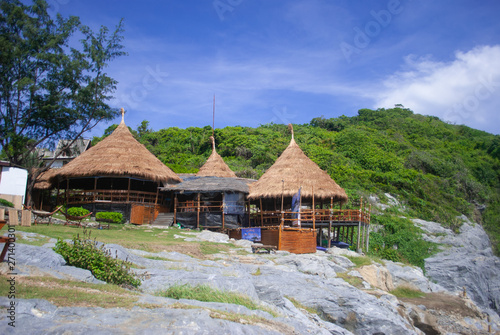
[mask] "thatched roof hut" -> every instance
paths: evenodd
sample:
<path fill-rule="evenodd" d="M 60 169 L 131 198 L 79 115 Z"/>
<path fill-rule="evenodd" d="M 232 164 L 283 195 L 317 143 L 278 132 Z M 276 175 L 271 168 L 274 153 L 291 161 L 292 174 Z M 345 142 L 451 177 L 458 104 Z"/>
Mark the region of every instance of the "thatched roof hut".
<path fill-rule="evenodd" d="M 236 174 L 232 171 L 222 158 L 216 151 L 215 146 L 215 140 L 213 136 L 210 137 L 212 144 L 212 152 L 205 164 L 201 167 L 199 171 L 196 175 L 200 177 L 207 176 L 219 177 L 232 178 L 237 178 Z"/>
<path fill-rule="evenodd" d="M 172 183 L 178 183 L 182 180 L 168 167 L 157 158 L 142 144 L 137 141 L 130 132 L 123 119 L 123 109 L 122 111 L 122 121 L 113 133 L 97 144 L 89 149 L 57 171 L 56 176 L 59 180 L 70 178 L 76 178 L 98 176 L 131 177 L 139 178 L 155 182 Z"/>
<path fill-rule="evenodd" d="M 282 154 L 276 161 L 261 177 L 258 181 L 250 185 L 249 200 L 255 200 L 261 198 L 272 198 L 291 197 L 301 188 L 301 196 L 304 198 L 312 198 L 314 191 L 314 198 L 327 199 L 333 198 L 334 202 L 347 202 L 347 196 L 344 189 L 339 186 L 332 178 L 315 163 L 306 156 L 295 141 L 293 135 L 293 128 L 292 131 L 292 138 L 289 145 Z"/>

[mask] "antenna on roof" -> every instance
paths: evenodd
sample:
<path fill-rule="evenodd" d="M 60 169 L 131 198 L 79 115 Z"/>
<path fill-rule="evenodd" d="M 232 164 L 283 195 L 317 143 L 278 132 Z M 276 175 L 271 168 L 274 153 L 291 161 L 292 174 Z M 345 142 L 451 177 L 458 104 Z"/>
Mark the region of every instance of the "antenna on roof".
<path fill-rule="evenodd" d="M 214 137 L 215 121 L 215 95 L 214 93 L 213 102 L 213 122 L 212 133 L 212 137 Z"/>
<path fill-rule="evenodd" d="M 288 127 L 292 135 L 292 141 L 294 138 L 294 133 L 292 124 L 290 124 L 292 123 L 288 124 Z"/>

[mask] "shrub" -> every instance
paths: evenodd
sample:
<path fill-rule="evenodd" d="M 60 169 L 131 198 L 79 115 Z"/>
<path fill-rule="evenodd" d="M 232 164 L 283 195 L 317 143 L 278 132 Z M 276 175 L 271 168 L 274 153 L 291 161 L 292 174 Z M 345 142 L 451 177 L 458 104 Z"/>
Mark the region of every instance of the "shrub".
<path fill-rule="evenodd" d="M 117 212 L 100 212 L 96 213 L 96 220 L 110 220 L 115 223 L 119 223 L 123 222 L 123 216 L 121 213 Z"/>
<path fill-rule="evenodd" d="M 130 272 L 131 263 L 127 261 L 123 261 L 112 257 L 109 251 L 104 250 L 104 245 L 97 247 L 97 242 L 90 239 L 90 232 L 84 230 L 82 238 L 79 233 L 73 237 L 72 243 L 68 243 L 59 238 L 54 249 L 58 253 L 62 255 L 68 265 L 74 266 L 91 271 L 96 278 L 112 284 L 127 286 L 138 287 L 141 283 L 140 279 L 134 274 Z"/>
<path fill-rule="evenodd" d="M 0 197 L 0 205 L 8 207 L 14 207 L 14 204 L 4 199 L 1 199 Z"/>
<path fill-rule="evenodd" d="M 67 210 L 67 214 L 73 216 L 84 216 L 88 214 L 89 214 L 89 212 L 88 210 L 83 208 L 84 207 L 72 207 L 68 209 Z"/>

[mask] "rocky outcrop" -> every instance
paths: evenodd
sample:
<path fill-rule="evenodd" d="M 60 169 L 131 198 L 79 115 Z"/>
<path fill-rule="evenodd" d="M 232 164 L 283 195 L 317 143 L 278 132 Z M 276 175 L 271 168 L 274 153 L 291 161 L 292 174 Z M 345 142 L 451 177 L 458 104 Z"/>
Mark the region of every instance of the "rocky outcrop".
<path fill-rule="evenodd" d="M 458 332 L 465 334 L 486 334 L 488 325 L 482 314 L 476 311 L 473 301 L 466 305 L 464 299 L 450 294 L 442 287 L 429 281 L 420 269 L 393 262 L 377 263 L 356 269 L 348 257 L 360 256 L 348 250 L 336 249 L 304 255 L 295 255 L 284 252 L 273 254 L 243 254 L 248 246 L 243 243 L 239 248 L 215 255 L 212 259 L 201 260 L 176 252 L 153 253 L 125 248 L 119 245 L 105 245 L 106 249 L 121 259 L 127 259 L 138 266 L 133 270 L 143 275 L 142 292 L 136 306 L 130 310 L 119 308 L 57 307 L 45 301 L 18 299 L 16 329 L 20 334 L 37 333 L 126 333 L 253 334 L 435 334 Z M 17 266 L 21 275 L 46 275 L 80 281 L 96 282 L 89 272 L 64 265 L 64 260 L 51 249 L 51 244 L 41 247 L 18 244 Z M 263 310 L 251 310 L 239 305 L 162 298 L 154 294 L 175 284 L 208 285 L 221 290 L 245 294 L 269 310 L 275 311 L 273 315 Z M 447 313 L 447 307 L 425 301 L 406 301 L 398 299 L 387 291 L 399 286 L 409 286 L 431 294 L 439 294 L 456 299 L 455 304 L 463 304 L 462 314 Z M 355 273 L 364 280 L 362 287 L 354 286 L 342 279 L 346 273 Z M 225 238 L 209 233 L 188 235 L 190 239 L 214 239 L 220 242 Z M 11 333 L 12 328 L 8 328 L 5 314 L 0 314 L 0 333 Z M 0 297 L 0 308 L 6 308 L 10 300 Z M 490 322 L 493 329 L 500 330 L 498 318 Z M 155 305 L 153 309 L 140 307 L 144 305 Z M 443 296 L 437 296 L 436 301 L 441 302 Z M 0 270 L 5 272 L 5 263 Z"/>
<path fill-rule="evenodd" d="M 470 222 L 464 215 L 461 219 L 463 223 L 458 234 L 442 227 L 437 223 L 420 220 L 413 221 L 424 230 L 426 239 L 441 244 L 442 251 L 425 260 L 425 269 L 428 277 L 449 291 L 459 293 L 464 293 L 480 306 L 485 309 L 490 309 L 500 314 L 500 259 L 493 254 L 488 236 L 480 225 Z"/>

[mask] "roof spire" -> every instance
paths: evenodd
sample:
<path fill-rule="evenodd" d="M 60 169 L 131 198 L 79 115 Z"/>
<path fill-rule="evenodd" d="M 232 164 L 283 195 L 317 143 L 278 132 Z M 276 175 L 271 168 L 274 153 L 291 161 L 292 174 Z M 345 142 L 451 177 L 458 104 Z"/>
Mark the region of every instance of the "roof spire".
<path fill-rule="evenodd" d="M 124 123 L 124 115 L 125 113 L 124 108 L 121 108 L 121 114 L 122 118 L 121 123 Z"/>
<path fill-rule="evenodd" d="M 289 126 L 288 127 L 292 135 L 292 140 L 294 140 L 294 136 L 293 125 L 291 123 L 287 125 Z"/>
<path fill-rule="evenodd" d="M 212 148 L 214 152 L 215 150 L 215 140 L 213 136 L 210 136 L 210 139 L 212 143 Z"/>

